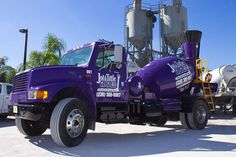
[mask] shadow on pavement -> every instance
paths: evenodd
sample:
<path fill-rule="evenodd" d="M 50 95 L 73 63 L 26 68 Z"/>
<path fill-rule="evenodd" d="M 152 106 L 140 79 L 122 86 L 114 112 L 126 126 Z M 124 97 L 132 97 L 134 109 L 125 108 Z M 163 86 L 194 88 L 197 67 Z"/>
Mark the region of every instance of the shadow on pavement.
<path fill-rule="evenodd" d="M 4 119 L 0 119 L 0 128 L 14 126 L 15 124 L 15 119 L 9 118 L 6 119 L 2 120 Z"/>
<path fill-rule="evenodd" d="M 220 112 L 222 113 L 218 112 L 215 112 L 217 113 L 212 114 L 210 119 L 218 119 L 225 120 L 236 119 L 236 114 L 229 113 L 225 113 L 227 114 Z"/>
<path fill-rule="evenodd" d="M 150 155 L 164 153 L 168 153 L 180 151 L 204 151 L 208 152 L 215 151 L 231 151 L 236 149 L 236 143 L 231 143 L 215 141 L 211 140 L 213 134 L 220 135 L 236 135 L 236 126 L 225 126 L 209 125 L 206 129 L 202 130 L 188 130 L 182 129 L 178 126 L 172 125 L 165 126 L 172 129 L 171 130 L 165 131 L 148 132 L 144 133 L 126 134 L 102 133 L 89 133 L 86 138 L 84 142 L 80 145 L 76 147 L 71 148 L 67 148 L 58 146 L 54 143 L 49 135 L 44 135 L 37 137 L 32 137 L 28 140 L 35 145 L 49 151 L 59 155 L 76 156 L 111 156 L 115 157 L 126 156 L 133 156 Z"/>

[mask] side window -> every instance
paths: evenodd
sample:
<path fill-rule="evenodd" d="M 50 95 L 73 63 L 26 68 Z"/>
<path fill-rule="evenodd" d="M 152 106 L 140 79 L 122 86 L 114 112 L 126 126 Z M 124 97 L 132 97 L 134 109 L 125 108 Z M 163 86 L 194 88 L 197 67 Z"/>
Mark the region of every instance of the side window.
<path fill-rule="evenodd" d="M 100 48 L 99 51 L 98 55 L 96 59 L 96 66 L 100 68 L 103 67 L 104 63 L 104 59 L 103 61 L 104 55 L 104 50 Z"/>
<path fill-rule="evenodd" d="M 114 62 L 114 50 L 105 50 L 104 48 L 100 48 L 99 51 L 99 53 L 96 59 L 96 66 L 100 68 L 103 67 L 105 67 Z"/>
<path fill-rule="evenodd" d="M 12 86 L 7 85 L 7 94 L 9 95 L 12 91 Z"/>

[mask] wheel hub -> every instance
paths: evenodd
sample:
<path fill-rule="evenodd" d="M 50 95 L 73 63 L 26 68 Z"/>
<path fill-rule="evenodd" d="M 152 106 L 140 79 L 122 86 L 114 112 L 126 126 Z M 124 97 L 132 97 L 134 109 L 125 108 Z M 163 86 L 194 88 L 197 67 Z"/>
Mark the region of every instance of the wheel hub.
<path fill-rule="evenodd" d="M 203 106 L 199 106 L 197 110 L 196 111 L 196 118 L 199 123 L 202 124 L 204 123 L 207 117 L 207 114 L 205 108 Z"/>
<path fill-rule="evenodd" d="M 67 132 L 70 137 L 74 138 L 78 137 L 81 133 L 84 127 L 84 117 L 82 112 L 78 109 L 75 109 L 71 111 L 68 115 L 66 123 L 66 128 Z"/>

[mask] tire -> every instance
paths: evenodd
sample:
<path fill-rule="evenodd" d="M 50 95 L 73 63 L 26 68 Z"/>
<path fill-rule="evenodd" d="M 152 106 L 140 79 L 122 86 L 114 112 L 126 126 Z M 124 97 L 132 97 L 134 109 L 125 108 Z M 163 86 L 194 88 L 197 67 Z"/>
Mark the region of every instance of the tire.
<path fill-rule="evenodd" d="M 192 111 L 191 113 L 187 113 L 187 120 L 191 128 L 195 130 L 200 130 L 205 128 L 207 124 L 210 113 L 209 106 L 208 108 L 208 103 L 203 100 L 196 100 L 193 106 Z"/>
<path fill-rule="evenodd" d="M 16 125 L 18 129 L 23 135 L 30 136 L 38 136 L 43 134 L 47 129 L 47 128 L 42 126 L 39 121 L 35 121 L 25 120 L 20 118 L 16 118 L 15 121 Z"/>
<path fill-rule="evenodd" d="M 3 120 L 4 120 L 9 116 L 7 115 L 0 115 L 0 119 Z"/>
<path fill-rule="evenodd" d="M 236 104 L 233 104 L 232 108 L 232 112 L 235 116 L 236 114 Z"/>
<path fill-rule="evenodd" d="M 180 121 L 183 128 L 187 129 L 191 129 L 191 125 L 190 127 L 187 116 L 187 113 L 183 112 L 180 112 L 179 115 Z"/>
<path fill-rule="evenodd" d="M 165 125 L 168 120 L 167 117 L 163 116 L 162 116 L 160 117 L 159 117 L 154 121 L 150 123 L 150 126 L 156 126 L 161 127 Z"/>
<path fill-rule="evenodd" d="M 84 103 L 78 99 L 74 98 L 65 98 L 58 103 L 54 109 L 52 115 L 51 114 L 50 126 L 51 136 L 55 143 L 61 146 L 73 147 L 78 145 L 83 141 L 87 134 L 88 126 L 89 122 L 88 113 L 87 109 Z"/>
<path fill-rule="evenodd" d="M 235 99 L 233 101 L 232 108 L 232 112 L 235 116 L 236 114 L 236 97 L 232 98 Z"/>

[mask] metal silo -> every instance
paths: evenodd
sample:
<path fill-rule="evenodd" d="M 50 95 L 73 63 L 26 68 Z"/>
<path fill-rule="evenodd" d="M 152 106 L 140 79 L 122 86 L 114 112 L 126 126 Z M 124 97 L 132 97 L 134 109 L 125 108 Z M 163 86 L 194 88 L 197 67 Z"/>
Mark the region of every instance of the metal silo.
<path fill-rule="evenodd" d="M 141 51 L 145 46 L 147 42 L 149 43 L 152 41 L 153 37 L 152 31 L 153 27 L 153 23 L 152 18 L 147 16 L 147 12 L 148 11 L 139 9 L 140 10 L 131 10 L 127 15 L 127 25 L 129 30 L 128 37 L 129 41 L 134 45 L 137 50 Z"/>
<path fill-rule="evenodd" d="M 149 5 L 142 5 L 141 0 L 134 0 L 133 4 L 128 6 L 128 10 L 126 12 L 126 30 L 127 50 L 128 50 L 130 54 L 132 54 L 131 58 L 136 61 L 139 66 L 142 67 L 147 64 L 149 63 L 152 53 L 152 48 L 153 32 L 154 22 L 156 22 L 156 18 Z"/>
<path fill-rule="evenodd" d="M 165 6 L 161 9 L 160 10 L 160 29 L 162 41 L 162 50 L 164 54 L 164 56 L 166 56 L 170 53 L 168 53 L 168 49 L 170 49 L 175 53 L 176 53 L 178 49 L 182 44 L 184 39 L 183 38 L 182 32 L 186 30 L 187 30 L 188 25 L 187 22 L 187 10 L 182 4 L 181 0 L 173 0 L 173 5 L 169 6 Z"/>
<path fill-rule="evenodd" d="M 136 62 L 140 67 L 142 67 L 149 63 L 151 60 L 168 56 L 183 56 L 183 50 L 181 46 L 184 40 L 183 33 L 185 31 L 188 29 L 187 14 L 187 10 L 182 4 L 182 0 L 170 0 L 173 2 L 168 5 L 161 3 L 154 5 L 145 4 L 140 0 L 134 0 L 133 4 L 129 5 L 126 9 L 125 20 L 125 39 L 129 56 L 131 60 Z M 158 18 L 159 19 L 160 33 L 160 51 L 153 50 L 153 32 L 154 24 Z"/>

